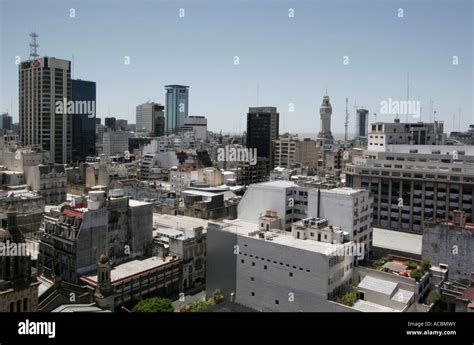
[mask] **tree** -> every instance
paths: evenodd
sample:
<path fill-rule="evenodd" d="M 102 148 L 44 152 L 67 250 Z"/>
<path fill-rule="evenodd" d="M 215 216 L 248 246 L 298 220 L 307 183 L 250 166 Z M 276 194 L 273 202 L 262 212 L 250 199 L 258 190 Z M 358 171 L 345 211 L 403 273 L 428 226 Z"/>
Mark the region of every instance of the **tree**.
<path fill-rule="evenodd" d="M 355 291 L 348 291 L 337 300 L 338 303 L 343 304 L 349 306 L 353 306 L 354 304 L 357 300 L 357 295 Z"/>
<path fill-rule="evenodd" d="M 441 296 L 438 290 L 431 290 L 427 297 L 427 303 L 430 305 L 437 302 L 440 298 Z"/>
<path fill-rule="evenodd" d="M 416 281 L 418 281 L 422 278 L 424 274 L 421 270 L 417 269 L 415 269 L 410 272 L 410 277 L 416 279 Z"/>
<path fill-rule="evenodd" d="M 421 268 L 423 271 L 424 272 L 428 271 L 430 269 L 431 265 L 430 261 L 427 259 L 423 259 L 420 264 Z"/>
<path fill-rule="evenodd" d="M 172 301 L 166 298 L 156 297 L 145 299 L 140 301 L 133 307 L 132 312 L 172 312 L 175 310 L 172 306 Z"/>

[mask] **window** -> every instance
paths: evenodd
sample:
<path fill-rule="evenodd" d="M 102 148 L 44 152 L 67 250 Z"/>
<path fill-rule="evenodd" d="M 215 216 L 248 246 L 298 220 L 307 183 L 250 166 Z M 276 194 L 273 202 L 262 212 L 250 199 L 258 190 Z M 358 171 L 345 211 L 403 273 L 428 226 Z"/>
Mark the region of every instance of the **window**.
<path fill-rule="evenodd" d="M 243 258 L 241 261 L 242 265 L 244 262 Z"/>
<path fill-rule="evenodd" d="M 255 278 L 253 277 L 251 277 L 251 281 L 255 281 Z"/>
<path fill-rule="evenodd" d="M 252 266 L 255 266 L 255 262 L 252 262 Z"/>
<path fill-rule="evenodd" d="M 264 270 L 267 270 L 267 265 L 264 265 Z"/>
<path fill-rule="evenodd" d="M 293 273 L 291 272 L 289 272 L 289 276 L 292 277 L 293 277 Z"/>
<path fill-rule="evenodd" d="M 277 300 L 275 300 L 275 304 L 277 304 L 278 306 L 279 302 L 278 300 Z"/>
<path fill-rule="evenodd" d="M 252 291 L 251 296 L 255 296 L 255 292 L 253 292 Z"/>

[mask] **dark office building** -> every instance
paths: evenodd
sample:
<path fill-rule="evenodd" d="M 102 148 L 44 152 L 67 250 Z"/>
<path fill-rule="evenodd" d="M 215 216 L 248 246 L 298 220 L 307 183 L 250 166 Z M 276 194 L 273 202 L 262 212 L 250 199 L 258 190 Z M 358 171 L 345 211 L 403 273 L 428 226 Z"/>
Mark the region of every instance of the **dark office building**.
<path fill-rule="evenodd" d="M 115 131 L 117 126 L 116 122 L 116 118 L 114 117 L 106 117 L 105 120 L 105 126 L 114 131 Z"/>
<path fill-rule="evenodd" d="M 7 113 L 3 113 L 0 117 L 0 129 L 7 130 L 11 130 L 12 128 L 12 117 Z"/>
<path fill-rule="evenodd" d="M 257 148 L 257 157 L 264 158 L 267 160 L 267 175 L 273 169 L 274 141 L 279 137 L 279 114 L 276 107 L 250 107 L 247 116 L 247 148 Z"/>
<path fill-rule="evenodd" d="M 81 161 L 85 161 L 87 156 L 95 156 L 96 152 L 95 147 L 96 117 L 95 116 L 96 92 L 96 83 L 91 81 L 77 80 L 72 80 L 72 100 L 76 102 L 86 102 L 90 105 L 93 105 L 94 114 L 88 110 L 78 114 L 74 114 L 73 119 L 72 155 L 72 159 L 74 162 Z"/>
<path fill-rule="evenodd" d="M 367 138 L 368 128 L 368 110 L 364 109 L 357 109 L 356 116 L 356 139 L 360 139 Z"/>

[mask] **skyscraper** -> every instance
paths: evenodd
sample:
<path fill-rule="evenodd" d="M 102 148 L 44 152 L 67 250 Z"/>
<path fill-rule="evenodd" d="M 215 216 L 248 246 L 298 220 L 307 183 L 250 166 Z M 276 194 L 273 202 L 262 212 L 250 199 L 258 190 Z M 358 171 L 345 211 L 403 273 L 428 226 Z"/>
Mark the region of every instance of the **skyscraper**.
<path fill-rule="evenodd" d="M 72 159 L 74 162 L 81 161 L 85 161 L 87 156 L 94 156 L 96 152 L 95 143 L 96 121 L 95 113 L 96 107 L 96 83 L 91 81 L 77 80 L 72 80 L 72 100 L 75 102 L 92 102 L 90 103 L 85 103 L 93 106 L 93 115 L 87 111 L 86 112 L 84 107 L 74 114 L 72 120 L 73 124 L 72 139 Z"/>
<path fill-rule="evenodd" d="M 177 133 L 180 129 L 183 119 L 188 117 L 188 109 L 189 87 L 181 85 L 165 85 L 166 93 L 166 133 Z"/>
<path fill-rule="evenodd" d="M 332 105 L 331 107 L 329 96 L 325 95 L 323 98 L 323 101 L 320 108 L 320 132 L 318 133 L 318 137 L 323 143 L 327 143 L 329 144 L 333 142 L 333 137 L 331 131 L 331 125 Z"/>
<path fill-rule="evenodd" d="M 364 109 L 357 109 L 356 116 L 356 138 L 367 138 L 368 124 L 368 110 Z"/>
<path fill-rule="evenodd" d="M 71 99 L 71 78 L 70 74 L 71 66 L 71 61 L 53 58 L 44 57 L 22 62 L 19 66 L 19 105 L 20 139 L 24 146 L 41 146 L 44 150 L 49 151 L 52 162 L 59 163 L 66 163 L 70 161 L 72 156 L 72 113 L 68 104 Z"/>
<path fill-rule="evenodd" d="M 257 157 L 264 158 L 267 160 L 267 174 L 273 167 L 273 161 L 275 146 L 274 140 L 278 139 L 279 133 L 279 114 L 276 107 L 250 107 L 247 116 L 247 148 L 257 148 Z"/>
<path fill-rule="evenodd" d="M 165 124 L 164 111 L 165 107 L 158 103 L 150 102 L 146 102 L 148 103 L 141 104 L 136 107 L 136 130 L 138 131 L 145 132 L 153 136 L 163 136 L 165 131 Z"/>

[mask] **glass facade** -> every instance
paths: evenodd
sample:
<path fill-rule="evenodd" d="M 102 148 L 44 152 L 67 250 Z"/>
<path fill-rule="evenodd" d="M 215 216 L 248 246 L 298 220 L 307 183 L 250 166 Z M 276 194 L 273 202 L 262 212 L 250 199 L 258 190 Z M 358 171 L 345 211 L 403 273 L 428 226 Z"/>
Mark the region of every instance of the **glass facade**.
<path fill-rule="evenodd" d="M 166 117 L 166 133 L 174 133 L 178 132 L 184 119 L 188 117 L 188 109 L 189 87 L 180 85 L 165 85 L 166 93 L 166 103 L 165 107 Z"/>

